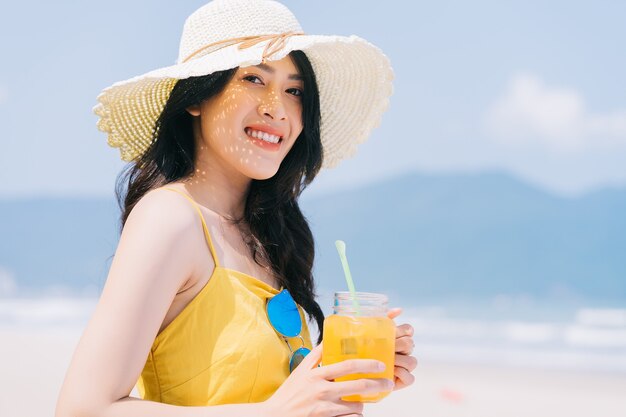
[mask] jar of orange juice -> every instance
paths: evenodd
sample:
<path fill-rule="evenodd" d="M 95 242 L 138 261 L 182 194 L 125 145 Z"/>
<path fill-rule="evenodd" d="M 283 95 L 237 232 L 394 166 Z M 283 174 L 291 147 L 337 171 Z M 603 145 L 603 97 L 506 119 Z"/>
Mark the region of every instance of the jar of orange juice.
<path fill-rule="evenodd" d="M 395 336 L 395 325 L 392 319 L 387 317 L 387 308 L 388 298 L 383 294 L 356 292 L 356 304 L 349 292 L 335 292 L 333 313 L 324 320 L 322 364 L 327 365 L 350 359 L 375 359 L 386 363 L 386 369 L 379 373 L 357 374 L 347 375 L 336 379 L 336 381 L 344 381 L 365 378 L 386 378 L 394 382 Z M 383 391 L 373 396 L 352 395 L 341 398 L 345 401 L 376 402 L 388 395 L 390 391 Z"/>

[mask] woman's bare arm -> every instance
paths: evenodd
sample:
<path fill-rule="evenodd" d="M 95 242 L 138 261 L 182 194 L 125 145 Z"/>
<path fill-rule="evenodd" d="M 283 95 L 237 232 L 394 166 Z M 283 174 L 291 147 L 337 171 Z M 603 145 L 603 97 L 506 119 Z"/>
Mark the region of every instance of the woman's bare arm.
<path fill-rule="evenodd" d="M 261 415 L 260 404 L 207 407 L 179 407 L 128 397 L 142 370 L 151 347 L 166 314 L 176 294 L 193 275 L 197 266 L 199 253 L 207 255 L 199 217 L 187 201 L 174 193 L 163 191 L 153 191 L 145 196 L 132 211 L 126 223 L 98 304 L 76 348 L 58 399 L 56 417 L 193 416 Z"/>

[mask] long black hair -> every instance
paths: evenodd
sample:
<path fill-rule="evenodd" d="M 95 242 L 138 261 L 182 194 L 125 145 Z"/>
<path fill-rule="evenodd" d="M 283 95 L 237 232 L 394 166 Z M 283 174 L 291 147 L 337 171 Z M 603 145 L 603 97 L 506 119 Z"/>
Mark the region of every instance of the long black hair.
<path fill-rule="evenodd" d="M 246 241 L 258 265 L 271 268 L 280 284 L 290 292 L 296 302 L 303 307 L 310 319 L 315 319 L 319 330 L 318 343 L 322 342 L 324 314 L 316 301 L 315 287 L 312 272 L 314 257 L 314 240 L 307 221 L 300 209 L 297 198 L 316 176 L 322 166 L 322 148 L 320 136 L 320 112 L 319 95 L 314 71 L 305 53 L 301 51 L 293 51 L 289 54 L 303 79 L 302 108 L 303 130 L 273 177 L 265 180 L 252 180 L 242 219 L 236 219 L 245 225 Z M 192 126 L 192 117 L 185 109 L 219 94 L 233 77 L 238 68 L 233 68 L 208 75 L 180 80 L 176 83 L 155 125 L 152 144 L 139 159 L 128 165 L 117 178 L 116 195 L 121 211 L 121 229 L 135 205 L 148 191 L 191 175 L 195 170 L 196 147 Z"/>

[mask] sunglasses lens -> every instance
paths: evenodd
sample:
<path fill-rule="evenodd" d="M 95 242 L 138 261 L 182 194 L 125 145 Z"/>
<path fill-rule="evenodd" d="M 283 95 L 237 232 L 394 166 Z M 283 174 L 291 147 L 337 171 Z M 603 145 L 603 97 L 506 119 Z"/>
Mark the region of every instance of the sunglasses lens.
<path fill-rule="evenodd" d="M 304 359 L 310 352 L 310 350 L 306 348 L 299 348 L 292 356 L 290 362 L 290 372 L 294 372 L 293 371 Z"/>
<path fill-rule="evenodd" d="M 283 290 L 268 301 L 267 308 L 267 315 L 273 327 L 281 334 L 286 337 L 294 337 L 301 333 L 302 324 L 300 314 L 295 302 L 287 290 Z"/>

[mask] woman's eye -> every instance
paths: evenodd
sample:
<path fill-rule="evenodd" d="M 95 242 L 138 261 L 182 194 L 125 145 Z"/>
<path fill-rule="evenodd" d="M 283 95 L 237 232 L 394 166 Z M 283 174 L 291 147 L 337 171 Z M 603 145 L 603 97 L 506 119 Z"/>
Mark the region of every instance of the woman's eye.
<path fill-rule="evenodd" d="M 301 90 L 297 88 L 293 88 L 286 90 L 291 94 L 298 97 L 301 97 L 303 93 L 302 90 Z"/>
<path fill-rule="evenodd" d="M 254 75 L 248 75 L 242 78 L 255 84 L 263 84 L 263 82 L 258 76 Z M 303 93 L 302 89 L 296 88 L 291 88 L 287 90 L 286 91 L 290 94 L 297 97 L 301 97 Z"/>
<path fill-rule="evenodd" d="M 255 78 L 257 80 L 262 84 L 262 82 L 260 78 L 254 75 L 249 75 L 245 77 L 244 76 L 244 80 L 247 80 L 253 82 L 253 83 L 257 84 L 259 83 L 254 82 Z"/>

